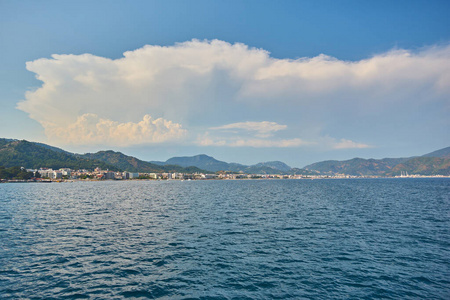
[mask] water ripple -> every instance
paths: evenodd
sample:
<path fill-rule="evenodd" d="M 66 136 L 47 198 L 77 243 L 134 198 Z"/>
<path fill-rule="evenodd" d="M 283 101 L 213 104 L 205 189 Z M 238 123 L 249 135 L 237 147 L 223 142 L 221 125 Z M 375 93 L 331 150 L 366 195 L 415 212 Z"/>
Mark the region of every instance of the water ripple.
<path fill-rule="evenodd" d="M 416 299 L 420 298 L 450 299 L 450 179 L 414 179 L 404 180 L 381 180 L 328 180 L 312 181 L 290 180 L 257 181 L 159 182 L 140 181 L 75 183 L 67 184 L 0 184 L 0 298 L 7 299 L 295 299 L 327 299 L 334 298 L 357 299 Z"/>

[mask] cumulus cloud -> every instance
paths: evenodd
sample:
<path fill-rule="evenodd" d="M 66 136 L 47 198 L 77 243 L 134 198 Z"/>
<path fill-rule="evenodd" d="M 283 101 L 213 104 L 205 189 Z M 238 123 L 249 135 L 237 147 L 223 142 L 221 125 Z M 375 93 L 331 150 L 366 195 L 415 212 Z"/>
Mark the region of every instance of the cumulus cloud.
<path fill-rule="evenodd" d="M 394 96 L 402 100 L 407 96 L 415 95 L 419 91 L 427 91 L 430 97 L 450 93 L 450 46 L 437 48 L 431 48 L 415 53 L 405 50 L 394 50 L 359 61 L 343 61 L 323 54 L 312 58 L 301 58 L 296 60 L 276 59 L 271 59 L 269 64 L 258 69 L 254 74 L 253 80 L 247 84 L 242 92 L 251 97 L 270 98 L 276 96 L 282 96 L 300 102 L 310 99 L 319 99 L 326 100 L 325 96 L 333 95 L 349 99 L 358 99 L 364 101 L 382 100 L 384 96 Z"/>
<path fill-rule="evenodd" d="M 320 104 L 323 109 L 329 111 L 345 108 L 357 109 L 359 103 L 365 103 L 364 110 L 370 105 L 380 107 L 387 111 L 396 102 L 407 105 L 433 102 L 448 109 L 450 90 L 450 46 L 428 48 L 420 51 L 394 50 L 359 61 L 344 61 L 324 55 L 309 58 L 289 59 L 272 58 L 267 50 L 252 48 L 240 43 L 232 44 L 219 40 L 205 41 L 194 40 L 165 47 L 148 45 L 136 50 L 125 52 L 123 58 L 111 59 L 88 54 L 76 55 L 58 55 L 29 62 L 25 65 L 42 83 L 42 87 L 26 93 L 24 100 L 16 106 L 43 126 L 49 138 L 59 139 L 69 143 L 91 143 L 99 141 L 89 136 L 95 136 L 112 144 L 119 143 L 163 142 L 180 138 L 182 129 L 169 134 L 170 138 L 162 138 L 157 135 L 140 133 L 136 138 L 118 138 L 117 133 L 121 124 L 135 124 L 147 114 L 170 123 L 163 128 L 173 128 L 180 125 L 189 130 L 193 127 L 204 130 L 213 126 L 214 130 L 238 129 L 256 132 L 259 138 L 269 137 L 286 126 L 273 122 L 255 122 L 233 123 L 239 121 L 239 113 L 251 112 L 255 115 L 259 112 L 267 116 L 273 111 L 288 113 L 298 112 L 308 115 L 311 103 Z M 95 133 L 81 130 L 84 117 L 96 115 Z M 100 130 L 105 122 L 115 130 Z M 289 126 L 299 120 L 292 118 L 285 121 Z M 126 125 L 135 128 L 146 128 L 139 125 Z M 342 115 L 342 121 L 348 120 L 348 115 Z M 56 128 L 66 128 L 68 133 Z M 227 122 L 232 124 L 218 126 Z"/>
<path fill-rule="evenodd" d="M 249 121 L 245 122 L 241 122 L 229 124 L 217 127 L 213 127 L 209 129 L 216 130 L 222 130 L 239 129 L 256 132 L 256 136 L 261 137 L 269 137 L 273 135 L 273 133 L 287 128 L 287 125 L 281 125 L 275 122 L 264 121 L 260 122 L 252 122 Z"/>
<path fill-rule="evenodd" d="M 64 127 L 61 127 L 56 124 L 50 123 L 45 126 L 46 132 L 51 139 L 68 144 L 86 145 L 90 144 L 107 145 L 115 145 L 128 146 L 138 144 L 159 143 L 174 140 L 181 138 L 186 134 L 186 130 L 182 129 L 180 124 L 173 123 L 161 118 L 153 120 L 150 115 L 145 115 L 142 121 L 135 123 L 131 122 L 121 123 L 101 118 L 94 114 L 84 114 L 77 118 L 75 122 Z"/>

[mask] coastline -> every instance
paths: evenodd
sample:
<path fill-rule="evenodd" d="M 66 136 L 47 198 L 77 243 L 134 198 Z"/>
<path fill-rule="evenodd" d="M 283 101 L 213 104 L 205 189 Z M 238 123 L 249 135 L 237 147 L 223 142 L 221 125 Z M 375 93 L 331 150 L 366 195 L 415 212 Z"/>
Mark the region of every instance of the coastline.
<path fill-rule="evenodd" d="M 42 179 L 38 180 L 34 179 L 24 180 L 6 180 L 0 179 L 0 183 L 62 183 L 85 182 L 116 182 L 137 181 L 141 182 L 150 181 L 155 182 L 159 181 L 170 182 L 174 181 L 178 182 L 189 181 L 227 181 L 232 180 L 236 181 L 273 180 L 314 180 L 359 179 L 450 179 L 450 176 L 439 175 L 431 176 L 414 175 L 412 176 L 396 176 L 392 177 L 372 176 L 328 176 L 306 177 L 289 177 L 285 178 L 275 177 L 258 177 L 236 178 L 212 178 L 190 179 L 119 179 L 60 179 L 56 180 L 48 179 Z"/>

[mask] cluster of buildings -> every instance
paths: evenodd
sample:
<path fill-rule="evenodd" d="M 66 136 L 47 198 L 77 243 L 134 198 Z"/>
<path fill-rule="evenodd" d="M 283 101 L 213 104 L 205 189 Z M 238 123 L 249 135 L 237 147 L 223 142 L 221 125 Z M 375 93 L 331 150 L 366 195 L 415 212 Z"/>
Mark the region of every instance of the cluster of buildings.
<path fill-rule="evenodd" d="M 325 175 L 292 175 L 270 174 L 253 174 L 237 173 L 221 171 L 214 174 L 194 173 L 148 173 L 126 172 L 115 172 L 98 168 L 93 171 L 84 169 L 80 170 L 73 170 L 69 168 L 63 168 L 56 170 L 45 168 L 39 169 L 27 169 L 28 172 L 33 172 L 36 177 L 41 178 L 39 180 L 44 182 L 51 181 L 78 180 L 120 180 L 141 179 L 164 180 L 210 180 L 214 179 L 219 180 L 250 179 L 320 179 L 333 178 L 337 179 L 342 178 L 377 178 L 380 176 L 355 176 L 343 174 Z M 403 174 L 395 177 L 419 178 L 424 177 L 448 177 L 439 175 L 431 176 L 411 175 Z M 27 181 L 35 181 L 33 179 Z"/>
<path fill-rule="evenodd" d="M 38 170 L 32 169 L 27 169 L 28 172 L 34 172 L 35 176 L 40 178 L 57 180 L 61 179 L 95 179 L 99 180 L 104 179 L 134 179 L 139 177 L 141 175 L 139 173 L 127 172 L 115 172 L 107 170 L 101 170 L 100 168 L 96 168 L 94 171 L 82 169 L 80 170 L 73 170 L 69 168 L 63 168 L 56 170 L 46 168 L 42 168 Z M 36 176 L 38 172 L 39 176 Z"/>
<path fill-rule="evenodd" d="M 28 172 L 33 172 L 35 176 L 45 179 L 57 180 L 70 179 L 104 180 L 117 180 L 140 179 L 212 179 L 212 174 L 195 174 L 173 173 L 149 173 L 127 172 L 117 172 L 106 170 L 102 170 L 97 167 L 94 171 L 82 169 L 80 170 L 74 170 L 67 168 L 63 168 L 56 170 L 45 168 L 39 169 L 27 169 Z M 37 176 L 38 172 L 39 176 Z"/>
<path fill-rule="evenodd" d="M 93 171 L 89 170 L 74 170 L 67 168 L 62 168 L 57 170 L 42 168 L 37 170 L 29 169 L 26 171 L 33 172 L 37 178 L 38 177 L 49 180 L 113 180 L 145 179 L 162 180 L 197 180 L 220 179 L 296 179 L 311 178 L 311 176 L 299 175 L 257 174 L 249 174 L 226 172 L 220 172 L 216 174 L 192 173 L 148 173 L 126 172 L 115 172 L 98 168 Z M 40 176 L 36 176 L 37 172 Z"/>

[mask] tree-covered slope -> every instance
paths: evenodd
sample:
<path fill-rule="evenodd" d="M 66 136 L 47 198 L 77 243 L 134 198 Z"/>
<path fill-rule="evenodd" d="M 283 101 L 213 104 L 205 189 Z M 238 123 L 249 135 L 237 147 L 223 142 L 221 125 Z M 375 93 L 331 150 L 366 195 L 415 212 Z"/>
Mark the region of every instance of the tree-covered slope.
<path fill-rule="evenodd" d="M 423 157 L 431 157 L 446 158 L 450 158 L 450 147 L 447 147 L 442 149 L 423 155 Z"/>
<path fill-rule="evenodd" d="M 64 151 L 55 151 L 48 147 L 44 147 L 36 143 L 30 142 L 23 140 L 15 140 L 9 141 L 5 139 L 0 139 L 0 165 L 6 167 L 20 166 L 22 167 L 35 169 L 38 168 L 50 168 L 57 169 L 65 167 L 73 169 L 95 169 L 97 166 L 103 169 L 118 170 L 118 168 L 101 161 L 93 160 L 74 156 L 74 155 Z"/>
<path fill-rule="evenodd" d="M 96 153 L 89 153 L 78 156 L 85 158 L 98 160 L 115 166 L 120 169 L 132 172 L 143 172 L 150 173 L 154 172 L 156 173 L 163 172 L 174 172 L 187 173 L 206 172 L 200 168 L 194 167 L 183 167 L 176 165 L 159 165 L 137 159 L 137 158 L 123 154 L 124 153 L 109 150 L 107 151 L 100 151 Z"/>
<path fill-rule="evenodd" d="M 450 158 L 430 157 L 416 157 L 399 164 L 394 167 L 389 175 L 399 175 L 403 172 L 406 172 L 411 175 L 417 174 L 420 175 L 443 175 L 450 176 Z"/>
<path fill-rule="evenodd" d="M 236 168 L 230 168 L 230 164 L 226 163 L 227 162 L 220 161 L 210 156 L 203 154 L 187 157 L 174 157 L 169 159 L 164 163 L 167 165 L 178 165 L 184 167 L 194 166 L 202 169 L 214 172 L 222 170 L 225 171 L 236 171 Z M 238 163 L 234 165 L 239 165 Z"/>
<path fill-rule="evenodd" d="M 379 176 L 384 175 L 389 172 L 398 164 L 409 159 L 407 158 L 396 158 L 374 159 L 370 159 L 354 158 L 354 159 L 343 161 L 337 161 L 333 160 L 320 162 L 309 165 L 305 167 L 305 169 L 319 172 L 322 174 L 344 174 L 358 176 Z"/>
<path fill-rule="evenodd" d="M 284 163 L 280 161 L 270 161 L 268 162 L 262 162 L 251 166 L 249 167 L 257 168 L 261 168 L 266 167 L 272 169 L 278 170 L 284 172 L 289 172 L 291 169 L 291 167 Z"/>
<path fill-rule="evenodd" d="M 203 154 L 198 155 L 181 157 L 174 157 L 169 159 L 165 162 L 152 162 L 159 165 L 173 164 L 186 167 L 189 166 L 194 166 L 206 170 L 213 171 L 211 172 L 223 171 L 240 172 L 252 174 L 291 174 L 291 167 L 280 161 L 275 161 L 259 163 L 254 165 L 250 165 L 250 166 L 237 163 L 229 163 L 215 159 L 216 158 Z M 300 173 L 299 168 L 294 171 Z M 303 172 L 307 173 L 309 172 L 305 171 Z"/>
<path fill-rule="evenodd" d="M 28 172 L 20 167 L 17 166 L 13 167 L 5 168 L 4 166 L 0 166 L 0 179 L 3 180 L 12 180 L 10 179 L 27 180 L 33 178 L 34 176 L 33 172 Z"/>
<path fill-rule="evenodd" d="M 449 167 L 450 161 L 450 146 L 424 155 L 419 157 L 400 158 L 368 159 L 356 158 L 344 161 L 337 161 L 333 160 L 320 162 L 309 165 L 305 167 L 306 169 L 316 171 L 322 174 L 343 174 L 359 176 L 377 175 L 378 176 L 393 176 L 400 175 L 403 171 L 411 175 L 415 174 L 422 175 L 450 175 Z"/>

